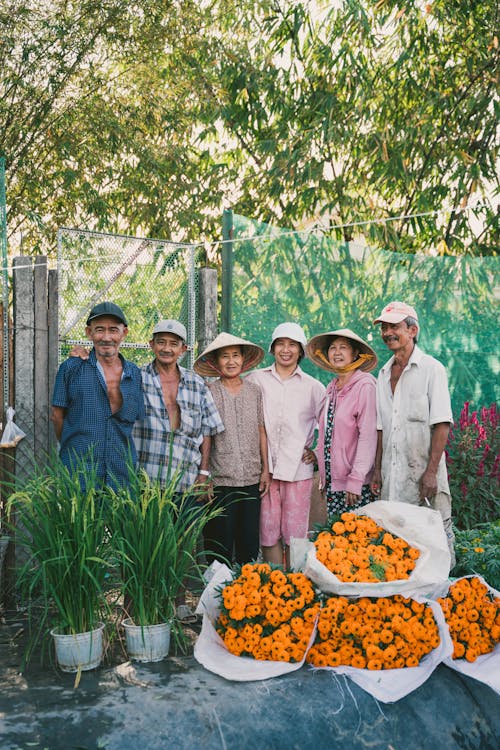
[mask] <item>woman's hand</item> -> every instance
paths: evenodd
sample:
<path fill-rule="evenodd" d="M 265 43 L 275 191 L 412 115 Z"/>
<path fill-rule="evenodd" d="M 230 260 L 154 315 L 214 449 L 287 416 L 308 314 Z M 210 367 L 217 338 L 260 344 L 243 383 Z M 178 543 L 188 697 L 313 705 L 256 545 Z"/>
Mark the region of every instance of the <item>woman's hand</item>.
<path fill-rule="evenodd" d="M 303 453 L 302 458 L 302 462 L 306 463 L 307 464 L 316 464 L 317 460 L 316 455 L 312 449 L 306 446 Z"/>
<path fill-rule="evenodd" d="M 382 484 L 381 477 L 381 470 L 376 468 L 375 467 L 370 485 L 370 489 L 375 496 L 379 496 Z"/>
<path fill-rule="evenodd" d="M 352 506 L 353 506 L 360 502 L 361 496 L 351 492 L 345 492 L 345 501 L 347 505 Z"/>
<path fill-rule="evenodd" d="M 262 495 L 268 492 L 269 490 L 271 478 L 269 472 L 263 471 L 260 476 L 259 489 L 260 494 Z"/>

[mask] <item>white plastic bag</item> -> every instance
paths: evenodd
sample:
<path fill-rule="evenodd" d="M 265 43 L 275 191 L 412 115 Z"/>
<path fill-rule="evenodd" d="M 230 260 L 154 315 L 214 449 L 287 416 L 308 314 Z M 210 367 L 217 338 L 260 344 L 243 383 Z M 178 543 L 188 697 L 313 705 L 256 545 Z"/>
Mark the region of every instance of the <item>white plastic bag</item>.
<path fill-rule="evenodd" d="M 15 410 L 11 407 L 7 407 L 7 421 L 1 438 L 0 439 L 0 448 L 12 448 L 17 446 L 17 445 L 26 435 L 13 421 Z"/>
<path fill-rule="evenodd" d="M 409 597 L 419 593 L 423 595 L 433 591 L 434 586 L 448 580 L 451 558 L 441 516 L 438 511 L 427 508 L 399 502 L 377 501 L 355 510 L 357 515 L 367 515 L 388 531 L 404 539 L 421 552 L 414 569 L 408 579 L 376 583 L 343 582 L 316 558 L 316 550 L 312 542 L 307 544 L 307 552 L 303 572 L 324 592 L 352 597 L 365 596 L 379 597 L 392 595 L 397 593 Z"/>
<path fill-rule="evenodd" d="M 263 680 L 282 675 L 298 670 L 304 663 L 305 657 L 299 662 L 292 663 L 277 661 L 266 661 L 256 660 L 250 657 L 236 656 L 228 651 L 223 641 L 215 630 L 214 623 L 220 611 L 220 603 L 215 591 L 232 580 L 232 571 L 225 565 L 215 562 L 211 571 L 212 576 L 201 597 L 196 610 L 197 614 L 203 614 L 202 628 L 194 647 L 194 656 L 199 663 L 207 669 L 229 680 L 238 681 L 246 681 Z M 314 627 L 305 655 L 309 649 L 315 637 L 316 629 Z"/>
<path fill-rule="evenodd" d="M 444 664 L 454 670 L 480 681 L 484 683 L 500 694 L 500 643 L 498 643 L 492 652 L 480 656 L 473 662 L 469 663 L 465 658 L 457 659 L 453 659 L 451 655 L 444 659 Z M 463 576 L 463 578 L 468 578 L 477 577 L 482 583 L 488 587 L 489 592 L 496 597 L 500 597 L 500 593 L 492 587 L 480 576 Z M 434 593 L 436 597 L 446 597 L 450 586 L 452 582 L 449 581 Z"/>

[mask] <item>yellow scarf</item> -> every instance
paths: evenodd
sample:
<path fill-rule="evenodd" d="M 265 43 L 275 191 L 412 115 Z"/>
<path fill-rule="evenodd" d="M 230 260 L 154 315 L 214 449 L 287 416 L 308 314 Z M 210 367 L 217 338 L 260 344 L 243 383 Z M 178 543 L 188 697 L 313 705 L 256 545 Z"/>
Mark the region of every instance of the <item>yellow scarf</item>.
<path fill-rule="evenodd" d="M 372 354 L 360 354 L 357 359 L 348 365 L 344 367 L 339 368 L 335 368 L 330 362 L 324 354 L 322 350 L 318 349 L 315 352 L 315 356 L 317 357 L 324 363 L 332 370 L 336 373 L 341 374 L 351 372 L 359 368 L 366 362 L 368 362 L 374 358 Z"/>

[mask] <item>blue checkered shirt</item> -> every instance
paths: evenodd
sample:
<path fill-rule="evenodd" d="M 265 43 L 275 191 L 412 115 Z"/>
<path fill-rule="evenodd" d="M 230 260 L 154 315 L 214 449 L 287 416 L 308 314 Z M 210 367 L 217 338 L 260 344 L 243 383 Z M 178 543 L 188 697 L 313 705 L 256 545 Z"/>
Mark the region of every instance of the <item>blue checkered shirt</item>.
<path fill-rule="evenodd" d="M 72 356 L 62 363 L 56 375 L 52 402 L 53 406 L 65 408 L 65 413 L 60 444 L 60 458 L 69 469 L 75 456 L 83 458 L 89 466 L 92 454 L 99 478 L 109 485 L 113 486 L 126 484 L 128 480 L 127 462 L 130 455 L 133 462 L 137 463 L 137 456 L 132 438 L 132 430 L 135 420 L 143 418 L 144 408 L 140 370 L 136 365 L 120 356 L 123 368 L 120 388 L 124 401 L 120 410 L 112 414 L 105 379 L 97 361 L 95 350 L 92 349 L 87 360 Z"/>
<path fill-rule="evenodd" d="M 177 489 L 182 491 L 192 486 L 198 474 L 201 458 L 200 446 L 204 437 L 222 432 L 224 427 L 210 392 L 202 378 L 195 373 L 178 365 L 180 380 L 178 388 L 177 401 L 180 411 L 180 427 L 172 432 L 168 413 L 164 401 L 160 379 L 154 361 L 141 368 L 145 407 L 145 417 L 134 426 L 133 435 L 138 454 L 139 464 L 153 481 L 158 479 L 163 486 L 177 471 L 182 472 Z"/>

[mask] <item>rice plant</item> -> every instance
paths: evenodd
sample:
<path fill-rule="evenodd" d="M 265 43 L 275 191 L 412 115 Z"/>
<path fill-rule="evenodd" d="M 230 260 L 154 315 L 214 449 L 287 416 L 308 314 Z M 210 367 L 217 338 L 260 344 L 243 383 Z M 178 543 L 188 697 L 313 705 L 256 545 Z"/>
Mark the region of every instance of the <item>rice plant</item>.
<path fill-rule="evenodd" d="M 188 574 L 199 571 L 197 554 L 206 522 L 222 512 L 202 500 L 201 492 L 193 488 L 185 492 L 177 492 L 180 475 L 176 473 L 163 488 L 159 482 L 151 481 L 145 472 L 141 471 L 131 478 L 129 487 L 112 492 L 110 514 L 110 529 L 113 552 L 121 569 L 124 601 L 132 606 L 129 613 L 136 625 L 151 625 L 173 621 L 176 599 Z"/>
<path fill-rule="evenodd" d="M 109 567 L 109 537 L 106 524 L 106 493 L 97 477 L 96 469 L 76 460 L 71 472 L 54 456 L 42 467 L 34 466 L 32 476 L 10 495 L 7 504 L 7 512 L 15 529 L 17 543 L 25 547 L 28 557 L 19 574 L 19 584 L 27 594 L 31 609 L 41 601 L 42 613 L 37 622 L 37 640 L 47 626 L 57 626 L 61 633 L 75 634 L 92 630 L 102 618 L 102 610 L 105 605 L 104 589 Z"/>

